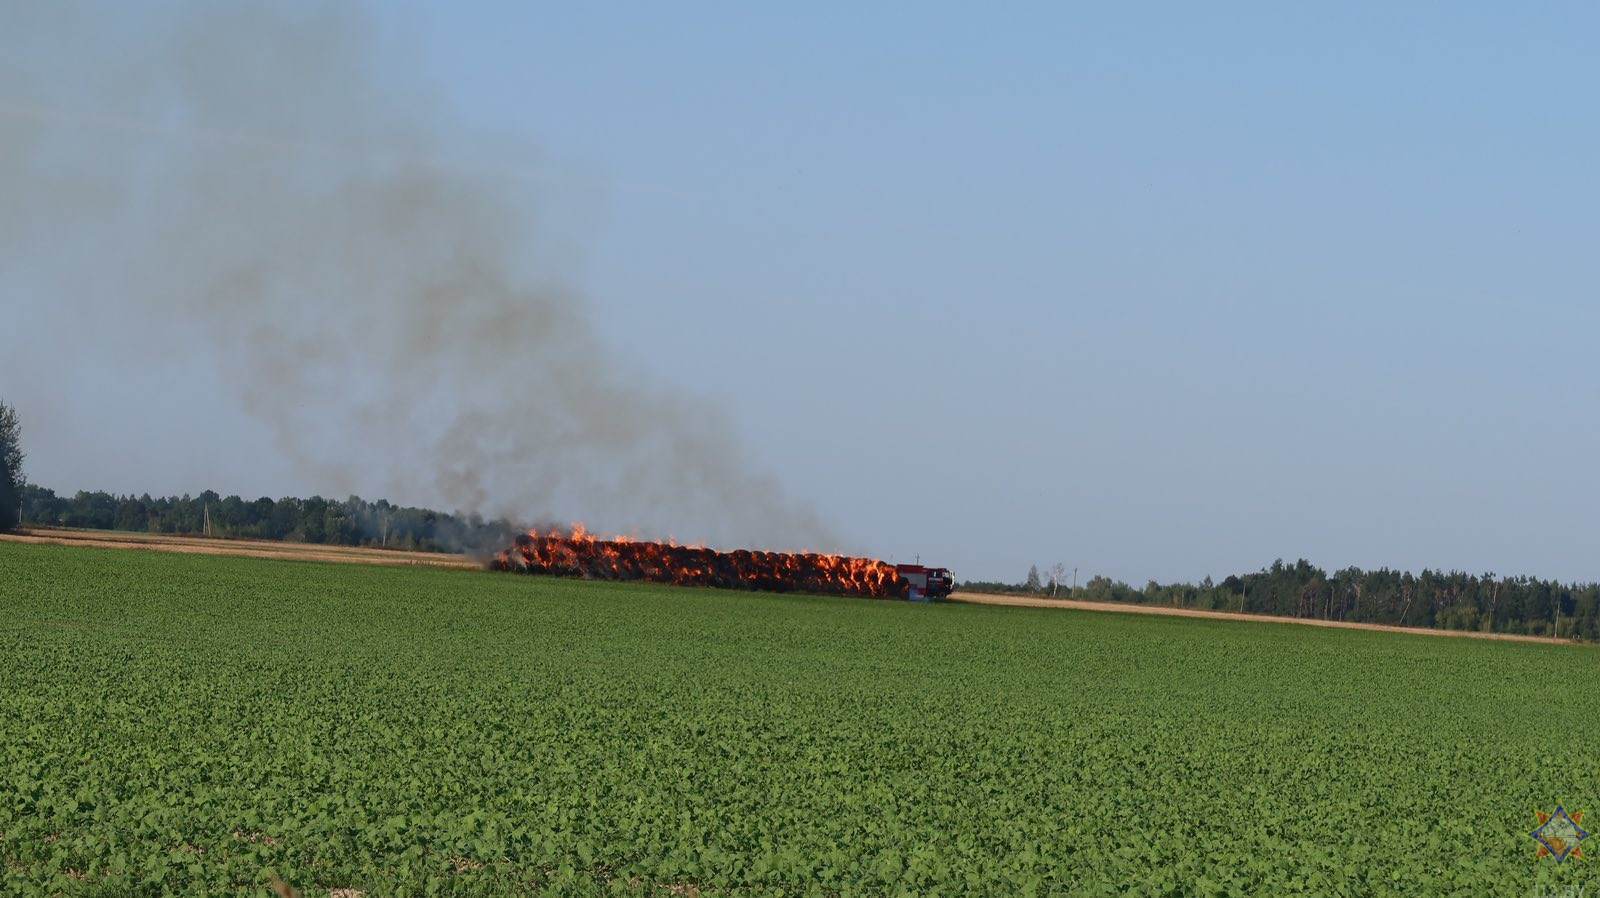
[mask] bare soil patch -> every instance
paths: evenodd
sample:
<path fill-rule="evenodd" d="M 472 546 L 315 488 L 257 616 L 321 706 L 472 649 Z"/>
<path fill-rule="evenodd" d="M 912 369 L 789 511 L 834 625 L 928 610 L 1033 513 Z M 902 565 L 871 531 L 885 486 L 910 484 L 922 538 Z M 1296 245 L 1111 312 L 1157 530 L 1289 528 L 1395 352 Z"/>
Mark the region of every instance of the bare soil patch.
<path fill-rule="evenodd" d="M 1043 608 L 1214 619 L 1219 620 L 1288 624 L 1433 636 L 1470 638 L 1522 642 L 1572 644 L 1572 640 L 1541 636 L 1434 629 L 1233 612 L 1195 609 L 1167 606 L 1045 598 L 1033 596 L 955 592 L 950 597 L 950 601 L 975 604 Z"/>
<path fill-rule="evenodd" d="M 123 549 L 139 549 L 190 554 L 220 555 L 349 563 L 477 569 L 482 565 L 474 559 L 464 555 L 376 548 L 336 546 L 244 539 L 229 539 L 113 531 L 38 528 L 0 535 L 0 541 Z"/>

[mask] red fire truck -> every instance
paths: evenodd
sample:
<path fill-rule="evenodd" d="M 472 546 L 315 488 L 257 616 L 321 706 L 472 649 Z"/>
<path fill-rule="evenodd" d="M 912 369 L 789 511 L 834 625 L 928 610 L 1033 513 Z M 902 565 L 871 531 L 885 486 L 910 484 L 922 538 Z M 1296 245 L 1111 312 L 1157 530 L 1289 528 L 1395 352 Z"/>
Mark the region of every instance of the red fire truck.
<path fill-rule="evenodd" d="M 952 592 L 954 584 L 953 577 L 948 569 L 922 566 L 918 564 L 896 566 L 897 573 L 911 584 L 908 598 L 912 601 L 924 602 L 945 598 Z"/>

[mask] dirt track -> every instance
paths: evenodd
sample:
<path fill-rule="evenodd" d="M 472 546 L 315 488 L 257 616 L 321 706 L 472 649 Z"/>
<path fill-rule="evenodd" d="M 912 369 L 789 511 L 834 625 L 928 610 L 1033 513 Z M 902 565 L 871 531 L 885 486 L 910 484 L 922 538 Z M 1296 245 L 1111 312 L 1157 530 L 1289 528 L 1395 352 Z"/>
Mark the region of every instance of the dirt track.
<path fill-rule="evenodd" d="M 1470 631 L 1458 631 L 1324 620 L 1161 606 L 1043 598 L 1030 596 L 956 592 L 951 595 L 950 601 L 974 604 L 1046 608 L 1133 614 L 1156 615 L 1312 626 L 1448 637 L 1460 637 L 1521 642 L 1572 644 L 1571 640 L 1550 637 Z"/>
<path fill-rule="evenodd" d="M 350 563 L 477 569 L 482 566 L 470 557 L 442 553 L 308 544 L 262 540 L 226 539 L 131 532 L 40 528 L 0 535 L 0 541 L 126 549 L 139 549 L 192 554 L 223 555 Z"/>

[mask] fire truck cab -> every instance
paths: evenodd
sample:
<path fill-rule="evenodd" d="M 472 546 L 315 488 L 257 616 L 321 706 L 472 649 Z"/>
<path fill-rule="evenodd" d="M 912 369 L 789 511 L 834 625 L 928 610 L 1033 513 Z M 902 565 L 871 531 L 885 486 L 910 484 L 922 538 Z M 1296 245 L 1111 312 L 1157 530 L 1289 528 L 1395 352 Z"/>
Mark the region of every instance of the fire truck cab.
<path fill-rule="evenodd" d="M 896 565 L 896 572 L 910 583 L 910 589 L 908 597 L 910 601 L 923 602 L 931 601 L 947 597 L 953 591 L 954 581 L 949 570 L 944 568 L 927 567 L 920 565 Z"/>

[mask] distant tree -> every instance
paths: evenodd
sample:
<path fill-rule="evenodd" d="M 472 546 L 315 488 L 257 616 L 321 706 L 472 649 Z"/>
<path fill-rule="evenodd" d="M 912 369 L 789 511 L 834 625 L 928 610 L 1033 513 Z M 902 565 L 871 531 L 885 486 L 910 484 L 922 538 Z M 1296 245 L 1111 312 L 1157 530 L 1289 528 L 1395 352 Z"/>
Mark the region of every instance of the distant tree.
<path fill-rule="evenodd" d="M 58 525 L 68 501 L 54 495 L 54 491 L 25 482 L 21 490 L 22 500 L 22 523 L 31 524 Z"/>
<path fill-rule="evenodd" d="M 1030 565 L 1026 580 L 1024 585 L 1024 589 L 1029 592 L 1040 592 L 1043 588 L 1040 575 L 1036 565 Z"/>
<path fill-rule="evenodd" d="M 1059 588 L 1064 583 L 1066 570 L 1064 563 L 1058 562 L 1051 567 L 1049 572 L 1051 596 L 1055 597 Z"/>
<path fill-rule="evenodd" d="M 20 522 L 20 509 L 23 483 L 22 466 L 24 459 L 20 439 L 20 424 L 14 408 L 0 401 L 0 530 L 14 529 Z"/>

